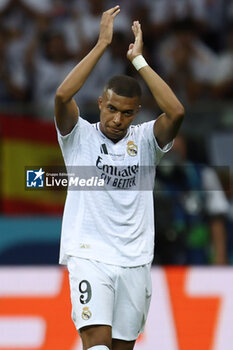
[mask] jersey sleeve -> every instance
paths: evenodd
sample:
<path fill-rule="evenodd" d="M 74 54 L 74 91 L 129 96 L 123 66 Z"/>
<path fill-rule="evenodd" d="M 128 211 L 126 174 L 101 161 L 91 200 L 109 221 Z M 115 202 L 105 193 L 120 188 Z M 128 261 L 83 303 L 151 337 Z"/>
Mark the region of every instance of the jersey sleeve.
<path fill-rule="evenodd" d="M 154 135 L 154 122 L 155 124 L 156 120 L 151 120 L 153 121 L 146 122 L 142 124 L 141 125 L 143 135 L 144 139 L 148 142 L 151 152 L 154 154 L 154 162 L 156 166 L 157 164 L 158 166 L 159 162 L 164 155 L 166 153 L 172 148 L 174 141 L 172 141 L 166 145 L 162 148 L 159 146 L 157 141 Z"/>
<path fill-rule="evenodd" d="M 84 139 L 86 140 L 88 137 L 90 133 L 92 127 L 91 124 L 79 116 L 78 121 L 70 133 L 66 135 L 61 135 L 56 123 L 56 118 L 55 121 L 55 126 L 57 131 L 58 139 L 59 144 L 65 161 L 65 164 L 69 164 L 70 160 L 71 157 L 74 150 L 77 152 Z"/>

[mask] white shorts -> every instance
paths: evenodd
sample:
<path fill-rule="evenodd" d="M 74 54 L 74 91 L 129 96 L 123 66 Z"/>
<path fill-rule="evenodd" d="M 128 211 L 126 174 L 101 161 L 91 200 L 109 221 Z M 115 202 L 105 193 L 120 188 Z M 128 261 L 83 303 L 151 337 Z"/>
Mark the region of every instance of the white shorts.
<path fill-rule="evenodd" d="M 108 325 L 112 327 L 112 338 L 130 341 L 137 339 L 138 335 L 143 332 L 149 308 L 151 297 L 151 279 L 150 270 L 151 264 L 135 267 L 124 267 L 106 264 L 104 263 L 72 256 L 68 258 L 67 266 L 69 271 L 69 275 L 72 307 L 72 319 L 78 331 L 83 327 L 93 325 Z"/>

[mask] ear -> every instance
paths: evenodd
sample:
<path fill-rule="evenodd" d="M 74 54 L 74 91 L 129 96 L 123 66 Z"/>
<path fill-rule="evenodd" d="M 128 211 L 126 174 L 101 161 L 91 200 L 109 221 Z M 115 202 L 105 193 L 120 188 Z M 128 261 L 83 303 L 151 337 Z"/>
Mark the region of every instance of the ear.
<path fill-rule="evenodd" d="M 101 95 L 98 99 L 98 104 L 99 110 L 101 110 L 103 101 L 103 97 Z"/>

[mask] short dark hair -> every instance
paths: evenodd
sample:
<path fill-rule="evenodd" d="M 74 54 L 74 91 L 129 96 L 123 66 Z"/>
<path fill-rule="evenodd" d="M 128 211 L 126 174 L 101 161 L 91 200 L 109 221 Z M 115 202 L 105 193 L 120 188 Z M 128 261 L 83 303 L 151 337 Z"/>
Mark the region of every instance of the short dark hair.
<path fill-rule="evenodd" d="M 141 88 L 138 82 L 135 78 L 125 75 L 117 75 L 110 78 L 110 79 L 106 84 L 104 88 L 104 92 L 105 92 L 109 89 L 113 90 L 116 94 L 121 96 L 128 97 L 138 97 L 140 98 L 142 93 Z"/>

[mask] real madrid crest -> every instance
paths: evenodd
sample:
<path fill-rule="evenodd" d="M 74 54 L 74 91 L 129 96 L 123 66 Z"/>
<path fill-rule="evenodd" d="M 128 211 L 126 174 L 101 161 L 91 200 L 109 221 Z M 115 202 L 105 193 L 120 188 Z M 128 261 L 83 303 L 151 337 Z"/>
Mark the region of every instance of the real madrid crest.
<path fill-rule="evenodd" d="M 90 310 L 89 311 L 89 307 L 83 307 L 82 318 L 85 320 L 89 320 L 91 318 L 92 314 Z"/>
<path fill-rule="evenodd" d="M 133 141 L 129 141 L 127 144 L 127 153 L 131 156 L 136 156 L 138 151 L 138 149 L 137 145 L 135 145 Z"/>

